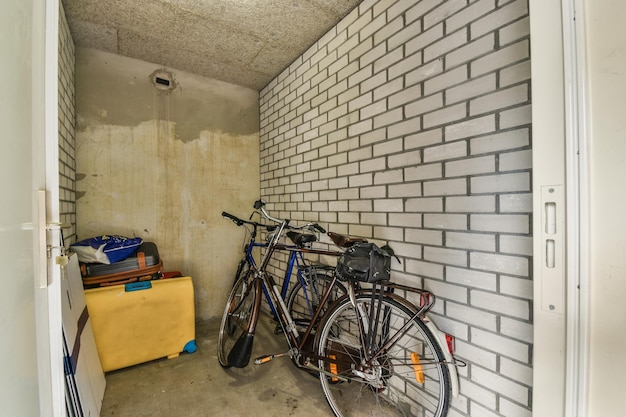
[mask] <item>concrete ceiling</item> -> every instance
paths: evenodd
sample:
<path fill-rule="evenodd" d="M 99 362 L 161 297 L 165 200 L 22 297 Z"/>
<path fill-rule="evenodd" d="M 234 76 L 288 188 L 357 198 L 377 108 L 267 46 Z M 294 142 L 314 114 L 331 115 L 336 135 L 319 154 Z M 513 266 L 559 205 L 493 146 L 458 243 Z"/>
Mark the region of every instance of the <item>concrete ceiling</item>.
<path fill-rule="evenodd" d="M 125 56 L 260 90 L 363 0 L 62 0 L 67 18 L 76 46 L 92 48 Z"/>

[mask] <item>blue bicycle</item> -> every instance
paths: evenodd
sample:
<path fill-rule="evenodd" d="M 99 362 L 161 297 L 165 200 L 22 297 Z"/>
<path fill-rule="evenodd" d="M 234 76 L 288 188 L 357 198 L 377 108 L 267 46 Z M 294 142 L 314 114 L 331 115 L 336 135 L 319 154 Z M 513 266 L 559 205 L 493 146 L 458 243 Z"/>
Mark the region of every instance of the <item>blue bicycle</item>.
<path fill-rule="evenodd" d="M 283 303 L 284 310 L 289 312 L 297 329 L 302 330 L 308 327 L 315 312 L 318 308 L 322 298 L 332 280 L 335 267 L 311 262 L 305 258 L 305 254 L 323 255 L 337 257 L 343 252 L 318 249 L 314 249 L 310 246 L 318 240 L 316 233 L 327 232 L 317 223 L 308 223 L 300 226 L 291 226 L 285 234 L 292 244 L 275 244 L 274 250 L 288 252 L 287 262 L 281 287 L 278 291 L 280 295 L 279 302 Z M 242 260 L 238 264 L 234 284 L 227 305 L 234 311 L 226 316 L 220 328 L 218 346 L 218 358 L 221 365 L 227 367 L 231 366 L 225 354 L 231 350 L 231 336 L 238 330 L 247 326 L 254 304 L 254 297 L 247 296 L 251 289 L 249 285 L 258 266 L 254 256 L 255 250 L 267 248 L 268 243 L 257 241 L 259 230 L 268 232 L 268 241 L 272 239 L 272 234 L 277 227 L 273 225 L 267 225 L 249 220 L 245 220 L 224 211 L 222 216 L 231 220 L 238 226 L 248 227 L 249 241 L 244 247 Z M 324 305 L 328 306 L 346 293 L 346 288 L 340 283 L 336 283 Z M 279 322 L 278 313 L 270 299 L 269 289 L 263 286 L 262 290 L 275 320 Z M 255 209 L 261 208 L 265 203 L 261 199 L 255 203 Z M 278 324 L 274 332 L 284 331 Z M 277 285 L 271 276 L 272 287 Z M 294 273 L 297 279 L 291 284 Z"/>

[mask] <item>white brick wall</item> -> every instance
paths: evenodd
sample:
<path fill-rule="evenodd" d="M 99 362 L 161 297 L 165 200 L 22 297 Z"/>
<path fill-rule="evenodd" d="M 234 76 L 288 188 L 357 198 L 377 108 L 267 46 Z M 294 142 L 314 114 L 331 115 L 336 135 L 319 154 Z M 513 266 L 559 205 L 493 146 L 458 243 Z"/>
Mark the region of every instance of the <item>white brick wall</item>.
<path fill-rule="evenodd" d="M 61 3 L 60 7 L 59 20 L 59 86 L 58 97 L 59 107 L 58 111 L 59 123 L 59 166 L 60 196 L 60 221 L 72 225 L 71 229 L 64 229 L 63 233 L 66 245 L 73 243 L 76 239 L 76 215 L 75 202 L 77 197 L 75 183 L 76 178 L 75 149 L 75 137 L 74 133 L 75 119 L 75 94 L 74 83 L 75 49 L 74 45 Z"/>
<path fill-rule="evenodd" d="M 524 417 L 531 416 L 532 344 L 530 257 L 531 166 L 529 26 L 527 0 L 366 0 L 261 91 L 261 193 L 271 209 L 294 219 L 320 221 L 329 229 L 390 243 L 403 262 L 392 267 L 396 280 L 430 289 L 439 297 L 433 316 L 439 327 L 457 337 L 457 356 L 469 364 L 461 370 L 461 396 L 453 401 L 450 416 L 493 416 Z"/>

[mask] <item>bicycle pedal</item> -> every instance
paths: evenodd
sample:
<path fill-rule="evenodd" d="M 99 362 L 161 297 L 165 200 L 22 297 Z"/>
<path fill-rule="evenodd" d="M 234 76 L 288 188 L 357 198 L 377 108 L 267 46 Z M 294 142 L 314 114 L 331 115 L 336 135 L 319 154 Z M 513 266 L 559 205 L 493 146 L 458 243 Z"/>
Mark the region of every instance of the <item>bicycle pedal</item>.
<path fill-rule="evenodd" d="M 270 355 L 266 355 L 255 358 L 254 363 L 257 365 L 261 365 L 271 361 L 271 360 L 275 358 L 284 356 L 289 355 L 289 352 L 285 352 L 287 353 L 282 353 Z"/>

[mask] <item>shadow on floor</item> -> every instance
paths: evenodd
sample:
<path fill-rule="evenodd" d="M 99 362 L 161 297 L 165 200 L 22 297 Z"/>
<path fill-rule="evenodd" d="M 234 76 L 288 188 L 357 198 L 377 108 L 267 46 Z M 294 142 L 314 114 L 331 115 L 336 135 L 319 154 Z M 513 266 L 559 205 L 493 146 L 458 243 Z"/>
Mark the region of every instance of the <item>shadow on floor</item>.
<path fill-rule="evenodd" d="M 317 379 L 295 367 L 288 357 L 278 358 L 267 364 L 258 366 L 252 363 L 243 369 L 223 369 L 217 361 L 216 349 L 219 320 L 196 323 L 196 335 L 197 351 L 192 354 L 182 354 L 177 358 L 159 360 L 107 373 L 106 377 L 107 385 L 101 413 L 101 417 L 212 417 L 216 416 L 233 417 L 295 416 L 318 417 L 328 417 L 333 415 L 326 402 Z M 252 358 L 266 354 L 277 353 L 287 350 L 284 335 L 275 335 L 269 317 L 262 317 L 259 322 Z"/>

